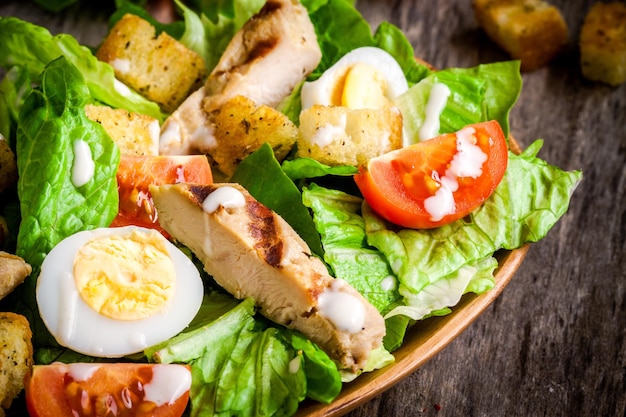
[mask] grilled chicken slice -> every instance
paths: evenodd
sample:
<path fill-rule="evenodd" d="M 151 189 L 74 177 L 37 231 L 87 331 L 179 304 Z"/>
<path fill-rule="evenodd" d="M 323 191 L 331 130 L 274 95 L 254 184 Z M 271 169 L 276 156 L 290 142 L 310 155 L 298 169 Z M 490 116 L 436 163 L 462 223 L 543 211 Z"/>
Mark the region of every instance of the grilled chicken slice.
<path fill-rule="evenodd" d="M 311 254 L 309 247 L 281 217 L 256 200 L 238 184 L 195 185 L 179 183 L 174 185 L 151 186 L 150 190 L 158 211 L 161 226 L 177 240 L 191 249 L 203 263 L 206 271 L 213 276 L 216 282 L 237 298 L 254 297 L 261 313 L 274 322 L 299 331 L 319 346 L 343 368 L 355 371 L 363 368 L 371 351 L 381 345 L 385 330 L 384 320 L 378 311 L 345 281 L 331 277 L 324 264 Z"/>
<path fill-rule="evenodd" d="M 314 28 L 307 11 L 297 0 L 268 0 L 257 14 L 250 18 L 231 40 L 217 65 L 210 74 L 205 84 L 206 96 L 204 100 L 204 109 L 209 113 L 218 109 L 228 100 L 238 95 L 242 95 L 252 100 L 258 105 L 265 105 L 275 107 L 302 81 L 312 72 L 321 60 L 321 54 Z"/>

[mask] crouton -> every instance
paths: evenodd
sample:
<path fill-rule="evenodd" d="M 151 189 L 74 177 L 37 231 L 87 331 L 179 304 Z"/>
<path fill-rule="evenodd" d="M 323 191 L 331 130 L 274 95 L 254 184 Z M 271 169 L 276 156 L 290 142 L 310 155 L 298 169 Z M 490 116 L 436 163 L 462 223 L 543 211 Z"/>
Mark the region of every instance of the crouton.
<path fill-rule="evenodd" d="M 285 158 L 295 144 L 298 134 L 298 127 L 282 113 L 268 106 L 256 106 L 252 100 L 243 96 L 237 96 L 225 102 L 218 111 L 213 114 L 215 145 L 207 149 L 202 149 L 215 163 L 218 169 L 228 176 L 232 176 L 237 166 L 244 158 L 258 149 L 262 144 L 267 143 L 273 148 L 275 156 L 279 161 Z"/>
<path fill-rule="evenodd" d="M 613 86 L 616 86 L 626 81 L 626 4 L 619 2 L 599 3 L 593 5 L 586 16 L 581 29 L 579 43 L 581 58 L 581 68 L 583 76 L 590 80 L 603 82 Z"/>
<path fill-rule="evenodd" d="M 32 271 L 32 267 L 25 260 L 18 256 L 0 250 L 0 300 L 11 292 L 29 276 Z"/>
<path fill-rule="evenodd" d="M 0 134 L 0 192 L 1 192 L 12 187 L 17 183 L 18 175 L 17 165 L 15 155 L 11 149 L 9 144 L 6 140 L 3 135 Z"/>
<path fill-rule="evenodd" d="M 11 405 L 14 400 L 24 388 L 24 378 L 31 370 L 33 363 L 32 331 L 29 323 L 24 316 L 10 312 L 0 312 L 0 414 L 4 414 L 2 410 L 7 410 Z"/>
<path fill-rule="evenodd" d="M 114 26 L 99 47 L 96 53 L 97 58 L 112 65 L 118 79 L 147 98 L 159 104 L 163 111 L 170 113 L 176 109 L 188 95 L 202 85 L 207 74 L 206 66 L 201 56 L 164 32 L 156 35 L 156 29 L 147 21 L 135 15 L 125 14 Z"/>
<path fill-rule="evenodd" d="M 158 120 L 149 116 L 101 105 L 86 105 L 85 110 L 86 116 L 93 121 L 101 124 L 109 135 L 119 147 L 122 154 L 129 155 L 145 156 L 158 155 L 159 149 L 159 139 L 160 129 Z"/>
<path fill-rule="evenodd" d="M 521 70 L 527 72 L 533 71 L 549 63 L 568 43 L 568 29 L 561 13 L 556 7 L 544 1 L 538 0 L 473 0 L 472 4 L 477 22 L 491 39 L 507 52 L 512 58 L 521 60 Z"/>
<path fill-rule="evenodd" d="M 398 148 L 402 147 L 402 115 L 396 107 L 388 106 L 378 109 L 352 109 L 342 106 L 330 106 L 314 105 L 300 113 L 299 137 L 297 143 L 297 156 L 313 158 L 322 163 L 333 166 L 342 165 L 350 165 L 355 166 L 365 163 L 369 159 Z"/>

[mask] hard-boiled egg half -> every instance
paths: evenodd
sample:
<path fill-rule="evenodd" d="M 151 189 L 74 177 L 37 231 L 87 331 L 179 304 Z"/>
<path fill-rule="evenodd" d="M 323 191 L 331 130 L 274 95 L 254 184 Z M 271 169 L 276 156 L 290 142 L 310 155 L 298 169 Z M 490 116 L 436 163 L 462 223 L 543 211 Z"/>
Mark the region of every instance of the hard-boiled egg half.
<path fill-rule="evenodd" d="M 402 69 L 394 57 L 384 50 L 376 47 L 360 47 L 347 53 L 321 75 L 317 80 L 304 83 L 301 92 L 301 99 L 302 109 L 305 110 L 316 104 L 325 105 L 343 106 L 354 109 L 367 108 L 380 108 L 389 104 L 397 97 L 408 90 L 408 84 Z"/>
<path fill-rule="evenodd" d="M 197 268 L 185 254 L 155 230 L 132 226 L 114 228 L 102 228 L 79 232 L 64 239 L 51 250 L 44 260 L 37 283 L 36 297 L 40 314 L 46 326 L 59 344 L 80 353 L 97 357 L 118 357 L 136 353 L 176 335 L 188 325 L 199 309 L 203 298 L 203 283 Z"/>

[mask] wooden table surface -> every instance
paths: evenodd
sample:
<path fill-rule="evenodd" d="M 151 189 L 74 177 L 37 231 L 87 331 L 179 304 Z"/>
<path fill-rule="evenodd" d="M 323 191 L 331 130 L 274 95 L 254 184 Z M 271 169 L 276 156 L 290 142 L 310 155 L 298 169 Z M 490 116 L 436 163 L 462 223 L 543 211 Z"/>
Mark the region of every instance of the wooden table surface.
<path fill-rule="evenodd" d="M 523 75 L 524 86 L 519 100 L 511 115 L 511 131 L 523 147 L 540 137 L 546 141 L 539 157 L 565 169 L 582 169 L 585 177 L 575 192 L 569 211 L 543 241 L 532 245 L 519 271 L 498 299 L 461 335 L 424 366 L 395 386 L 349 413 L 349 417 L 393 416 L 626 416 L 626 85 L 615 88 L 587 81 L 581 77 L 577 44 L 581 23 L 592 1 L 551 0 L 562 11 L 570 30 L 570 48 L 548 66 Z M 465 67 L 507 59 L 507 55 L 490 41 L 475 23 L 470 0 L 429 1 L 399 0 L 358 0 L 357 6 L 373 27 L 385 19 L 402 28 L 415 48 L 416 55 L 441 68 L 453 66 Z M 74 34 L 84 44 L 96 46 L 105 34 L 107 11 L 74 8 L 57 15 L 44 13 L 24 0 L 1 0 L 0 11 L 1 16 L 17 16 L 48 27 L 53 33 L 66 32 Z"/>

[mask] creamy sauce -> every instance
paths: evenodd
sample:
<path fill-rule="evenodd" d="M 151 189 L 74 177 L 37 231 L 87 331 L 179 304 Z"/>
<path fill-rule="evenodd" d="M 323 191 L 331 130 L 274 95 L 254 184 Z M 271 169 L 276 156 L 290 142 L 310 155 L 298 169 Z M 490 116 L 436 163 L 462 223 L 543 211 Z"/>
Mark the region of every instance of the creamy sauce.
<path fill-rule="evenodd" d="M 171 365 L 157 365 L 153 367 L 153 373 L 151 381 L 144 386 L 145 395 L 144 400 L 153 402 L 158 406 L 166 404 L 172 404 L 186 392 L 191 388 L 191 373 L 187 368 L 181 365 Z"/>
<path fill-rule="evenodd" d="M 80 295 L 75 286 L 73 275 L 69 272 L 66 272 L 61 274 L 59 289 L 61 296 L 57 310 L 59 311 L 57 324 L 59 331 L 59 337 L 64 344 L 70 343 L 76 338 L 77 316 L 77 306 L 80 300 Z"/>
<path fill-rule="evenodd" d="M 114 89 L 123 96 L 127 97 L 131 95 L 132 93 L 128 86 L 116 79 L 114 79 Z"/>
<path fill-rule="evenodd" d="M 95 166 L 89 146 L 84 140 L 80 140 L 73 141 L 73 148 L 74 158 L 71 173 L 71 180 L 75 187 L 80 187 L 88 183 L 94 175 L 95 170 Z"/>
<path fill-rule="evenodd" d="M 239 208 L 245 206 L 245 197 L 240 191 L 233 187 L 227 186 L 222 186 L 217 189 L 208 195 L 206 199 L 203 202 L 202 206 L 204 211 L 210 214 L 216 211 L 220 206 L 226 208 Z"/>
<path fill-rule="evenodd" d="M 320 314 L 328 319 L 340 330 L 346 331 L 350 333 L 357 333 L 363 329 L 365 318 L 365 308 L 362 302 L 355 296 L 347 292 L 341 290 L 347 283 L 341 279 L 334 279 L 330 287 L 320 294 L 318 301 L 318 307 Z"/>
<path fill-rule="evenodd" d="M 311 144 L 317 145 L 321 148 L 330 145 L 333 141 L 335 137 L 345 135 L 347 119 L 346 114 L 342 114 L 339 125 L 328 123 L 318 128 L 315 133 L 311 139 Z"/>
<path fill-rule="evenodd" d="M 465 128 L 457 133 L 457 152 L 454 156 L 444 176 L 440 178 L 437 172 L 433 171 L 432 177 L 440 186 L 434 195 L 424 200 L 424 205 L 426 210 L 431 216 L 431 221 L 439 221 L 446 215 L 451 214 L 455 212 L 455 203 L 453 194 L 458 188 L 458 183 L 457 179 L 460 177 L 467 177 L 476 178 L 482 174 L 482 166 L 487 159 L 487 155 L 481 150 L 479 146 L 473 143 L 475 130 L 472 128 Z"/>
<path fill-rule="evenodd" d="M 118 72 L 122 74 L 125 74 L 129 72 L 131 68 L 131 63 L 130 61 L 126 59 L 116 58 L 110 62 L 111 66 Z"/>
<path fill-rule="evenodd" d="M 396 279 L 393 275 L 389 275 L 382 280 L 380 284 L 380 288 L 384 291 L 390 291 L 396 288 L 397 284 Z"/>
<path fill-rule="evenodd" d="M 420 128 L 418 134 L 420 140 L 425 140 L 433 138 L 439 134 L 440 124 L 440 117 L 446 105 L 450 92 L 449 88 L 445 84 L 439 83 L 435 83 L 432 87 L 425 110 L 425 119 L 423 124 Z"/>
<path fill-rule="evenodd" d="M 300 355 L 297 355 L 289 362 L 288 367 L 289 373 L 294 374 L 296 374 L 300 369 L 301 363 L 301 359 Z"/>
<path fill-rule="evenodd" d="M 72 363 L 67 366 L 67 372 L 70 377 L 76 381 L 86 381 L 91 378 L 96 371 L 100 368 L 100 364 L 84 363 Z"/>

